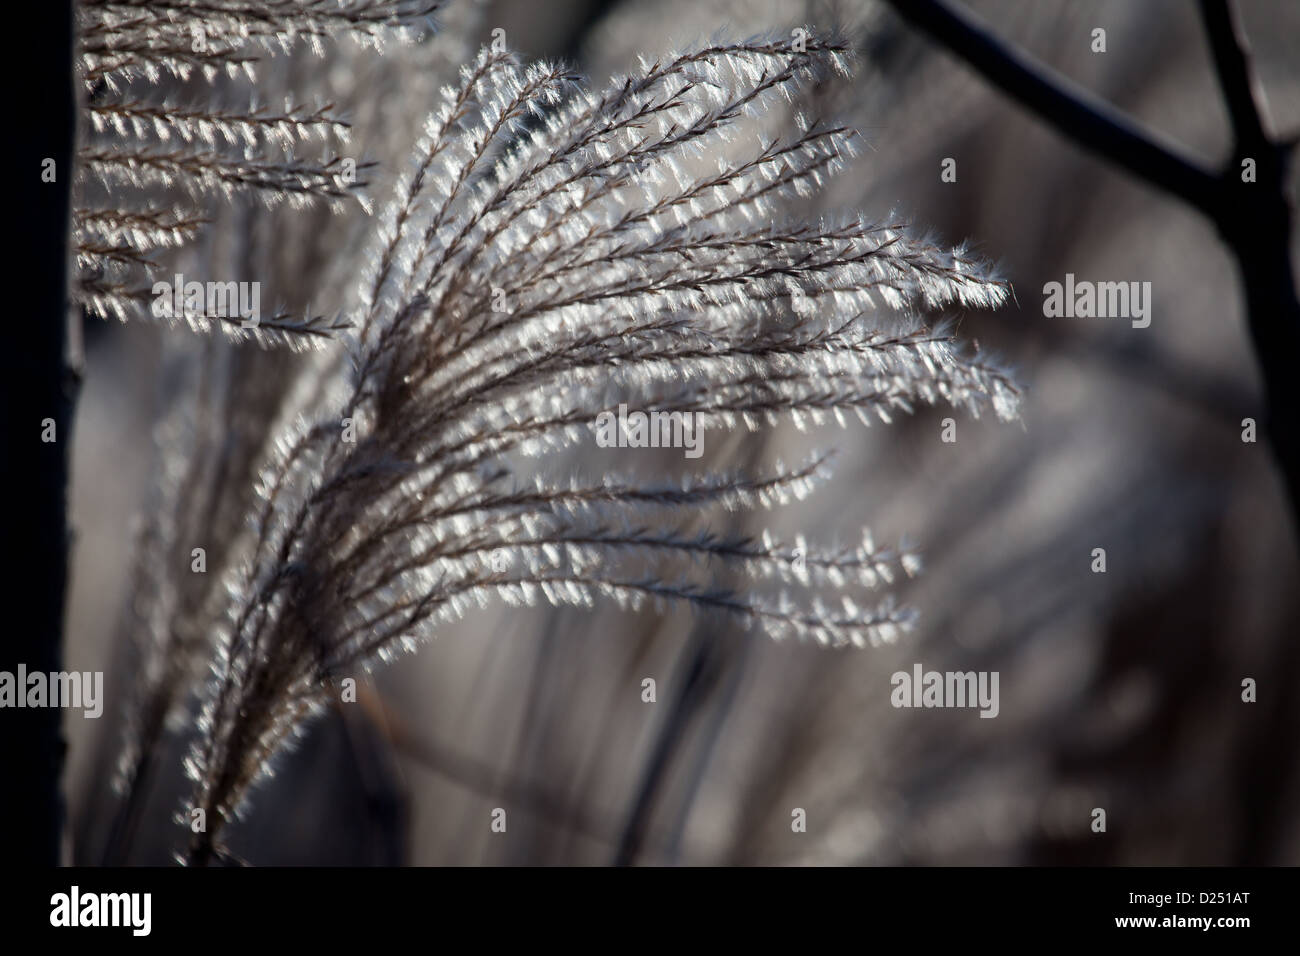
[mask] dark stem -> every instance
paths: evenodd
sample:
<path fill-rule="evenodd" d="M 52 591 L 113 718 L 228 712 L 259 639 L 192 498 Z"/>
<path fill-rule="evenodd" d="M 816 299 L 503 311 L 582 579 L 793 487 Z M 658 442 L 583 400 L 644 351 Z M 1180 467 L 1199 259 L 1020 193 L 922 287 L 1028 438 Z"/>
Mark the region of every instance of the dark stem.
<path fill-rule="evenodd" d="M 10 251 L 24 258 L 10 265 L 11 290 L 17 298 L 9 312 L 3 374 L 9 391 L 5 406 L 6 481 L 10 503 L 5 532 L 6 548 L 13 557 L 8 585 L 20 620 L 6 630 L 0 653 L 0 670 L 50 673 L 61 670 L 69 537 L 66 504 L 73 411 L 80 376 L 70 357 L 68 278 L 68 237 L 77 101 L 74 93 L 72 0 L 50 0 L 40 4 L 18 4 L 10 13 L 22 19 L 8 28 L 29 49 L 13 80 L 11 104 L 20 114 L 12 123 L 12 147 L 18 155 L 10 221 L 17 234 Z M 65 743 L 61 734 L 62 709 L 46 706 L 4 710 L 0 720 L 0 736 L 10 753 L 4 760 L 8 861 L 50 866 L 59 864 L 65 813 L 61 785 Z M 51 161 L 55 180 L 47 182 Z"/>

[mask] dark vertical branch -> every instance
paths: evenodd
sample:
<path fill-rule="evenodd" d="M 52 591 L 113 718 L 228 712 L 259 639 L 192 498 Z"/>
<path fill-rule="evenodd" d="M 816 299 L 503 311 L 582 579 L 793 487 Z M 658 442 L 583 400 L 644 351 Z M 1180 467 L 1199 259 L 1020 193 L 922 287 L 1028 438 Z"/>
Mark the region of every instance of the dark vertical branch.
<path fill-rule="evenodd" d="M 1251 338 L 1263 374 L 1267 414 L 1265 429 L 1284 476 L 1294 515 L 1300 507 L 1300 394 L 1296 389 L 1294 367 L 1300 354 L 1300 307 L 1290 249 L 1293 232 L 1292 211 L 1286 187 L 1289 150 L 1269 137 L 1263 97 L 1251 70 L 1249 48 L 1239 21 L 1227 0 L 1200 0 L 1202 19 L 1236 140 L 1232 161 L 1222 176 L 1222 199 L 1215 219 L 1222 236 L 1233 252 L 1242 278 Z M 1287 635 L 1270 665 L 1269 693 L 1262 695 L 1248 734 L 1244 735 L 1232 779 L 1237 783 L 1239 799 L 1245 810 L 1236 863 L 1257 865 L 1277 862 L 1277 835 L 1284 830 L 1295 764 L 1291 749 L 1297 711 L 1290 689 L 1300 671 L 1300 642 Z M 1242 163 L 1253 159 L 1256 172 L 1254 183 L 1242 181 Z"/>
<path fill-rule="evenodd" d="M 17 160 L 10 219 L 12 250 L 23 258 L 10 263 L 10 288 L 17 299 L 8 313 L 3 377 L 10 391 L 3 418 L 9 433 L 3 441 L 10 500 L 5 532 L 6 548 L 14 558 L 10 574 L 12 622 L 0 646 L 0 670 L 16 674 L 20 664 L 29 672 L 60 670 L 68 553 L 66 499 L 72 419 L 78 375 L 69 362 L 68 235 L 77 100 L 74 93 L 72 0 L 49 0 L 40 4 L 17 4 L 9 13 L 21 20 L 9 25 L 11 37 L 20 38 L 29 55 L 14 61 L 24 73 L 11 79 L 11 102 L 21 115 L 10 127 Z M 5 799 L 13 802 L 4 815 L 8 861 L 47 865 L 58 864 L 64 815 L 60 783 L 64 751 L 60 708 L 48 707 L 0 710 L 0 737 L 14 750 L 4 759 Z M 49 160 L 53 162 L 54 182 L 42 181 Z M 41 440 L 51 426 L 55 441 Z"/>
<path fill-rule="evenodd" d="M 1300 397 L 1295 384 L 1294 366 L 1300 353 L 1300 306 L 1290 252 L 1293 231 L 1292 212 L 1286 186 L 1290 148 L 1270 140 L 1262 113 L 1262 102 L 1250 67 L 1248 48 L 1239 23 L 1226 0 L 1201 0 L 1202 18 L 1234 133 L 1234 156 L 1221 176 L 1212 215 L 1223 239 L 1232 251 L 1241 274 L 1250 333 L 1262 375 L 1266 399 L 1265 430 L 1280 467 L 1294 515 L 1300 512 Z M 1256 181 L 1244 182 L 1242 162 L 1253 160 Z"/>
<path fill-rule="evenodd" d="M 1249 62 L 1248 44 L 1238 18 L 1225 0 L 1201 0 L 1201 14 L 1217 73 L 1227 106 L 1237 145 L 1266 143 L 1267 138 L 1259 108 L 1263 96 L 1256 88 Z"/>

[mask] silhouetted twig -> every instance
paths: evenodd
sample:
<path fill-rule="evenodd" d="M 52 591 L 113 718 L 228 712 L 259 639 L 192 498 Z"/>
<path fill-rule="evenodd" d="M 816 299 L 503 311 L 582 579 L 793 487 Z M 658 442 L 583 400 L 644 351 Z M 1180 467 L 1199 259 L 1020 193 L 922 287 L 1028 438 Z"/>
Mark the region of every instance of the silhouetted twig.
<path fill-rule="evenodd" d="M 1289 496 L 1294 532 L 1300 525 L 1300 438 L 1294 425 L 1300 412 L 1292 368 L 1300 350 L 1300 305 L 1290 258 L 1291 210 L 1286 188 L 1286 168 L 1295 143 L 1279 143 L 1267 133 L 1250 67 L 1245 38 L 1227 0 L 1201 0 L 1201 12 L 1235 135 L 1233 158 L 1222 170 L 1212 170 L 1157 140 L 1127 116 L 1004 41 L 958 5 L 941 0 L 887 0 L 900 15 L 968 63 L 987 80 L 1061 134 L 1153 186 L 1177 196 L 1212 220 L 1238 262 L 1245 292 L 1249 327 L 1266 394 L 1266 431 Z M 1255 182 L 1242 182 L 1242 160 L 1255 160 Z"/>

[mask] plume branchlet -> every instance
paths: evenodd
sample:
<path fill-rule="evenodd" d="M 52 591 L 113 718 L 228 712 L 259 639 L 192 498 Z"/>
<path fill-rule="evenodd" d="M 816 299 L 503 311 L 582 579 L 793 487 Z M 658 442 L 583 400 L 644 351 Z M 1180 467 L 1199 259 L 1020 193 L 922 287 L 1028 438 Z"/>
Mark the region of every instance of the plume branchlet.
<path fill-rule="evenodd" d="M 259 57 L 286 53 L 303 42 L 322 55 L 325 43 L 347 35 L 379 47 L 387 38 L 411 39 L 441 5 L 440 0 L 272 0 L 255 4 L 238 0 L 78 0 L 79 71 L 87 99 L 83 138 L 77 157 L 78 204 L 73 226 L 79 273 L 75 288 L 81 305 L 94 315 L 123 319 L 150 315 L 151 287 L 161 257 L 190 242 L 208 216 L 209 204 L 247 194 L 270 204 L 341 206 L 343 199 L 365 186 L 370 163 L 345 157 L 351 128 L 330 103 L 306 104 L 288 101 L 278 108 L 258 104 L 239 84 L 256 80 Z M 239 338 L 252 334 L 265 343 L 317 344 L 337 331 L 338 318 L 276 314 L 261 317 L 252 333 L 236 316 L 194 316 L 190 324 L 199 331 L 217 327 Z M 208 86 L 208 102 L 191 102 L 167 91 L 193 78 Z M 167 197 L 168 217 L 155 217 L 159 196 Z"/>

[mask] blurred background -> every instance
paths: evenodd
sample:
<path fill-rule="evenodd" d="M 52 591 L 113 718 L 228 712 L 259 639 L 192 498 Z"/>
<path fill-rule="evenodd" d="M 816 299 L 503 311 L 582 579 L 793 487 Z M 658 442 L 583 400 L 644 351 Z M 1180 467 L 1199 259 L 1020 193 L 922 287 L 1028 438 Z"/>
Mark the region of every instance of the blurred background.
<path fill-rule="evenodd" d="M 884 541 L 908 535 L 923 551 L 926 571 L 900 595 L 921 612 L 919 630 L 891 647 L 841 653 L 778 643 L 688 614 L 488 609 L 366 681 L 358 706 L 340 706 L 310 728 L 228 835 L 233 852 L 254 864 L 1300 864 L 1296 751 L 1300 728 L 1300 606 L 1296 533 L 1265 442 L 1243 443 L 1241 421 L 1262 411 L 1234 264 L 1206 219 L 1065 142 L 875 1 L 659 0 L 452 3 L 437 38 L 378 54 L 348 43 L 265 62 L 258 94 L 335 102 L 354 123 L 352 147 L 378 163 L 369 193 L 383 199 L 440 87 L 497 28 L 525 56 L 567 59 L 599 85 L 643 58 L 725 37 L 843 27 L 860 50 L 854 78 L 814 90 L 800 108 L 859 128 L 871 148 L 800 215 L 845 208 L 908 219 L 951 245 L 969 239 L 1015 286 L 1012 305 L 963 319 L 959 332 L 1014 368 L 1025 394 L 1023 427 L 957 417 L 957 442 L 940 441 L 942 407 L 881 427 L 708 436 L 697 469 L 797 460 L 811 446 L 839 448 L 833 480 L 797 506 L 733 518 L 735 529 L 829 540 L 866 524 Z M 251 485 L 248 451 L 265 439 L 279 409 L 332 370 L 331 355 L 270 352 L 147 324 L 87 321 L 87 372 L 75 429 L 73 517 L 76 534 L 66 667 L 107 672 L 105 718 L 67 717 L 73 860 L 101 862 L 117 805 L 109 784 L 124 733 L 119 711 L 139 662 L 132 643 L 142 579 L 133 559 L 150 511 L 171 507 L 213 540 L 237 522 Z M 1178 0 L 971 0 L 966 4 L 1006 38 L 1215 165 L 1230 155 L 1229 125 L 1194 5 Z M 263 279 L 263 295 L 295 309 L 342 310 L 354 291 L 367 216 L 360 206 L 303 212 L 236 200 L 177 265 L 197 273 L 219 261 Z M 1300 133 L 1300 5 L 1263 0 L 1239 3 L 1275 132 Z M 1001 714 L 891 708 L 889 675 L 919 662 L 928 670 L 998 670 Z M 1152 323 L 1043 317 L 1042 286 L 1065 278 L 1151 282 Z M 128 862 L 166 864 L 187 833 L 171 819 L 185 792 L 182 732 L 162 755 Z M 205 486 L 169 497 L 156 446 L 165 439 L 208 461 Z M 547 467 L 598 474 L 609 464 L 592 450 Z M 650 470 L 681 467 L 673 455 L 636 462 Z M 494 807 L 508 811 L 507 833 L 490 830 Z M 1242 702 L 1243 679 L 1258 682 L 1258 703 Z M 957 182 L 940 181 L 944 159 L 956 159 Z M 1094 28 L 1107 30 L 1106 53 L 1091 51 Z M 657 701 L 642 702 L 642 679 L 656 680 Z M 1106 832 L 1092 832 L 1093 808 L 1106 809 Z M 792 832 L 793 809 L 806 810 L 807 832 Z M 1106 573 L 1092 572 L 1094 548 L 1106 549 Z"/>

